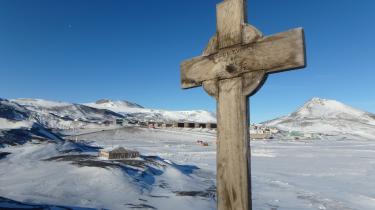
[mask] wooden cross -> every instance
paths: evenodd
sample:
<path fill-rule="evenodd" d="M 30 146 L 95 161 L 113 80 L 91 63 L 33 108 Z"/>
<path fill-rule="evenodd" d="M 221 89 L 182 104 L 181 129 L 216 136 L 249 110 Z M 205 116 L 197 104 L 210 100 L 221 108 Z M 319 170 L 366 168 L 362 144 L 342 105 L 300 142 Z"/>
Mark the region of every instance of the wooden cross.
<path fill-rule="evenodd" d="M 251 198 L 251 175 L 249 133 L 249 113 L 248 98 L 259 90 L 269 74 L 284 71 L 305 67 L 305 50 L 303 29 L 299 28 L 265 37 L 254 27 L 246 23 L 246 0 L 225 0 L 217 5 L 217 32 L 211 39 L 202 56 L 185 61 L 181 65 L 181 78 L 182 88 L 191 88 L 203 85 L 206 92 L 217 99 L 218 142 L 217 147 L 217 196 L 218 210 L 247 210 L 252 209 Z"/>

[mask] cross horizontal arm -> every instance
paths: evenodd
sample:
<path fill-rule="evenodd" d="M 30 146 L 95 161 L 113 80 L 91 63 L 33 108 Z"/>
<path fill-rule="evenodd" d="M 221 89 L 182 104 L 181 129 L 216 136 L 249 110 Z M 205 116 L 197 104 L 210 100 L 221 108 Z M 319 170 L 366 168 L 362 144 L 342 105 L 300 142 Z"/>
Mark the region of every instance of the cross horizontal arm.
<path fill-rule="evenodd" d="M 266 37 L 260 39 L 256 42 L 244 45 L 235 45 L 235 46 L 219 50 L 219 52 L 206 56 L 200 56 L 184 62 L 181 65 L 181 82 L 182 88 L 190 88 L 202 85 L 203 82 L 209 80 L 217 80 L 233 78 L 248 72 L 261 71 L 265 71 L 268 73 L 272 73 L 306 67 L 305 66 L 305 55 L 304 34 L 302 28 L 298 28 L 289 31 Z"/>

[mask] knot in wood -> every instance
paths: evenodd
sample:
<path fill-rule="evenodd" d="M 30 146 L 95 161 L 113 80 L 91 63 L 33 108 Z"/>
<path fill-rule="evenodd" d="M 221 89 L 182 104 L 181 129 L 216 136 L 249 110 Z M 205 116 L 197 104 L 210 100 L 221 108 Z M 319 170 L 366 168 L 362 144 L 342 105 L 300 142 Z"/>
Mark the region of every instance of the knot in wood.
<path fill-rule="evenodd" d="M 237 71 L 237 67 L 233 64 L 230 64 L 226 66 L 226 71 L 229 73 L 233 73 Z"/>

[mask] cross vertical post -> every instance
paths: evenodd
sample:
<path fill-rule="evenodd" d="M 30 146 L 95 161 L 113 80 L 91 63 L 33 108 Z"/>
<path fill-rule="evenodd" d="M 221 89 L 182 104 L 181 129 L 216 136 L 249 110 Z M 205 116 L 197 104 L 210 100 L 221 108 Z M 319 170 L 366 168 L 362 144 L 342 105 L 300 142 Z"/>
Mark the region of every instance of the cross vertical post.
<path fill-rule="evenodd" d="M 225 0 L 217 5 L 217 33 L 212 37 L 202 55 L 186 61 L 181 64 L 181 82 L 182 88 L 192 88 L 202 85 L 206 92 L 217 100 L 217 193 L 218 210 L 252 210 L 251 187 L 251 166 L 249 136 L 249 97 L 254 94 L 261 88 L 269 74 L 295 69 L 304 68 L 306 64 L 305 57 L 305 50 L 303 29 L 299 28 L 266 37 L 254 27 L 248 24 L 246 20 L 246 0 Z"/>
<path fill-rule="evenodd" d="M 242 43 L 242 28 L 246 20 L 246 0 L 226 0 L 217 5 L 217 28 L 219 48 L 223 48 Z"/>
<path fill-rule="evenodd" d="M 247 96 L 243 94 L 243 82 L 241 76 L 233 79 L 228 79 L 219 81 L 219 90 L 217 106 L 218 137 L 217 146 L 217 186 L 218 204 L 219 210 L 230 209 L 250 209 L 251 205 L 251 190 L 250 159 L 248 123 L 248 101 Z"/>

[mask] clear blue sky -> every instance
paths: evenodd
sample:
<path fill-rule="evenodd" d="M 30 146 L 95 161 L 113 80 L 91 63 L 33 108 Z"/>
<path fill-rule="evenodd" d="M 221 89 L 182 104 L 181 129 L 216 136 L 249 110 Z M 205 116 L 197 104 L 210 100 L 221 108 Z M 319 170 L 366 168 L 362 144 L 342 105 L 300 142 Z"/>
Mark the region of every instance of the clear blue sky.
<path fill-rule="evenodd" d="M 182 60 L 199 55 L 209 39 L 215 32 L 215 6 L 220 0 L 159 0 L 99 0 L 0 0 L 0 97 L 7 98 L 29 97 L 74 102 L 90 102 L 101 98 L 124 99 L 135 102 L 147 107 L 177 110 L 202 109 L 214 111 L 216 104 L 201 88 L 186 90 L 180 90 L 179 65 Z M 248 0 L 249 21 L 266 35 L 280 32 L 296 27 L 304 26 L 306 35 L 308 64 L 307 69 L 271 75 L 262 90 L 251 99 L 251 115 L 252 121 L 258 122 L 289 113 L 314 96 L 339 100 L 355 107 L 375 113 L 375 0 Z"/>

